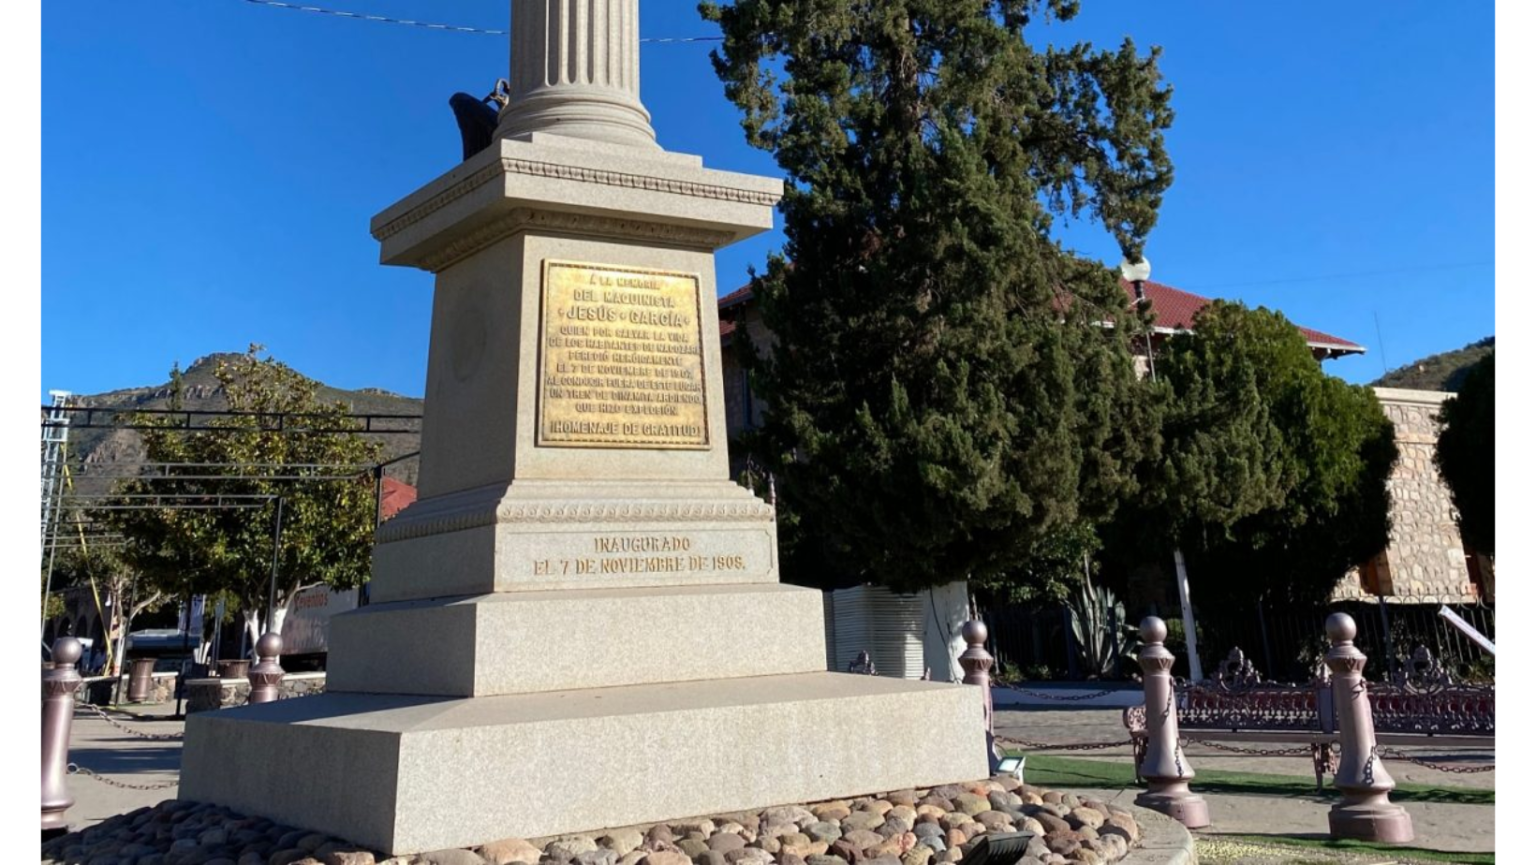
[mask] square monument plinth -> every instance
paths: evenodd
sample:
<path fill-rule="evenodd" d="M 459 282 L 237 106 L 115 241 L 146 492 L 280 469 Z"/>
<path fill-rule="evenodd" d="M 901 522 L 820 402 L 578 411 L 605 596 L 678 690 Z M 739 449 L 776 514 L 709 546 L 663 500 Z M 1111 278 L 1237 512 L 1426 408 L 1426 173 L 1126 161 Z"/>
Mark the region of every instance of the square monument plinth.
<path fill-rule="evenodd" d="M 982 690 L 974 687 L 824 672 L 818 673 L 449 700 L 333 694 L 194 715 L 188 721 L 180 795 L 334 835 L 393 854 L 478 845 L 506 837 L 530 838 L 850 796 L 985 776 L 988 769 L 982 738 Z M 957 743 L 955 731 L 975 732 Z"/>
<path fill-rule="evenodd" d="M 430 271 L 433 291 L 417 501 L 377 530 L 369 606 L 333 621 L 327 694 L 194 716 L 185 733 L 180 793 L 399 854 L 615 827 L 975 779 L 989 768 L 981 688 L 826 672 L 821 593 L 779 584 L 775 506 L 731 479 L 720 349 L 715 251 L 772 228 L 783 181 L 705 168 L 700 158 L 661 150 L 639 98 L 638 0 L 511 0 L 517 48 L 495 141 L 373 218 L 383 264 Z"/>

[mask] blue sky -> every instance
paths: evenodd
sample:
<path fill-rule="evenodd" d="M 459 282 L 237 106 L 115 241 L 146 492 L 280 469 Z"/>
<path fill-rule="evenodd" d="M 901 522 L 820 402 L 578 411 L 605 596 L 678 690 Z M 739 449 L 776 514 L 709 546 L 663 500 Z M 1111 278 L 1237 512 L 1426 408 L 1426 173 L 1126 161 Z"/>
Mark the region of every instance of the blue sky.
<path fill-rule="evenodd" d="M 379 267 L 369 217 L 457 163 L 459 144 L 446 98 L 458 89 L 482 94 L 508 67 L 505 39 L 333 18 L 228 0 L 51 0 L 43 6 L 42 387 L 86 393 L 161 382 L 172 364 L 257 342 L 305 373 L 341 387 L 374 386 L 418 396 L 423 389 L 432 278 L 425 272 Z M 1177 176 L 1147 249 L 1155 279 L 1196 292 L 1282 309 L 1293 320 L 1368 346 L 1370 355 L 1328 363 L 1327 370 L 1359 383 L 1426 354 L 1461 346 L 1494 332 L 1494 11 L 1488 3 L 1217 3 L 1087 0 L 1079 20 L 1043 29 L 1043 40 L 1160 45 L 1178 119 L 1167 137 Z M 750 149 L 709 65 L 707 44 L 647 44 L 643 50 L 643 95 L 665 148 L 702 154 L 710 167 L 777 175 L 770 156 Z M 332 8 L 501 29 L 508 16 L 506 0 L 312 0 Z M 690 0 L 643 0 L 642 29 L 647 37 L 710 35 Z M 780 241 L 770 234 L 725 251 L 717 259 L 722 289 L 737 287 Z M 1091 225 L 1065 226 L 1066 243 L 1109 264 L 1119 260 L 1112 240 Z"/>

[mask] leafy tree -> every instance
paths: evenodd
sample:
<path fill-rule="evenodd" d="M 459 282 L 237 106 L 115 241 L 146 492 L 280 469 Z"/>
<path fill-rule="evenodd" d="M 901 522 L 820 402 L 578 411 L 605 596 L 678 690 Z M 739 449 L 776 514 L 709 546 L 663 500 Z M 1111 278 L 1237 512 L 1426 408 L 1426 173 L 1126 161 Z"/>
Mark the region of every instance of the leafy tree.
<path fill-rule="evenodd" d="M 1179 544 L 1190 561 L 1190 581 L 1200 587 L 1196 597 L 1210 604 L 1259 598 L 1317 601 L 1326 598 L 1346 571 L 1378 553 L 1387 544 L 1390 521 L 1386 481 L 1398 456 L 1391 426 L 1370 388 L 1350 385 L 1324 373 L 1298 330 L 1281 313 L 1217 301 L 1200 312 L 1190 333 L 1174 336 L 1159 355 L 1157 372 L 1171 390 L 1163 425 L 1162 457 L 1151 465 L 1139 509 L 1123 514 L 1118 541 L 1121 559 L 1160 557 Z"/>
<path fill-rule="evenodd" d="M 1495 476 L 1494 432 L 1495 418 L 1494 356 L 1491 352 L 1469 370 L 1456 395 L 1443 404 L 1439 417 L 1444 426 L 1437 443 L 1435 459 L 1441 474 L 1450 489 L 1462 536 L 1471 548 L 1490 556 L 1494 554 Z"/>
<path fill-rule="evenodd" d="M 209 421 L 208 429 L 188 432 L 164 426 L 144 432 L 147 460 L 161 477 L 135 479 L 119 485 L 120 501 L 168 505 L 146 509 L 114 511 L 112 519 L 127 537 L 123 558 L 157 588 L 176 597 L 227 592 L 243 612 L 252 645 L 263 630 L 279 631 L 296 591 L 321 582 L 336 589 L 358 586 L 368 578 L 374 510 L 373 484 L 361 467 L 377 462 L 379 446 L 358 436 L 345 403 L 323 404 L 316 396 L 317 384 L 272 358 L 259 358 L 260 346 L 254 346 L 238 362 L 220 364 L 215 373 L 231 410 L 241 414 Z M 280 496 L 282 517 L 276 607 L 270 623 L 264 621 L 274 556 L 274 535 Z M 288 428 L 279 427 L 278 414 L 290 415 Z M 179 374 L 173 370 L 173 388 L 179 387 Z M 138 420 L 154 424 L 153 415 Z"/>
<path fill-rule="evenodd" d="M 55 557 L 53 576 L 55 588 L 88 587 L 106 636 L 105 652 L 108 675 L 118 674 L 122 659 L 119 650 L 119 643 L 131 629 L 133 619 L 142 613 L 158 608 L 168 597 L 152 585 L 138 586 L 136 573 L 122 558 L 114 548 L 91 543 L 74 527 L 88 519 L 84 513 L 75 511 L 61 517 L 59 525 L 59 548 Z M 103 518 L 97 514 L 91 521 L 98 522 Z M 71 533 L 77 533 L 75 543 L 70 540 Z M 61 599 L 58 614 L 63 612 Z"/>
<path fill-rule="evenodd" d="M 761 362 L 750 348 L 743 351 L 755 391 L 767 401 L 767 423 L 753 448 L 779 477 L 785 572 L 805 584 L 868 578 L 905 591 L 968 577 L 1001 581 L 1055 580 L 1059 569 L 1031 567 L 1042 552 L 1109 515 L 1135 484 L 1133 467 L 1155 441 L 1155 416 L 1126 347 L 1125 297 L 1113 273 L 1068 254 L 1050 237 L 1054 218 L 1088 216 L 1107 227 L 1128 257 L 1136 259 L 1173 173 L 1161 137 L 1173 117 L 1154 51 L 1142 56 L 1129 40 L 1110 52 L 1079 45 L 1041 49 L 1025 40 L 1037 22 L 1072 19 L 1078 4 L 1061 0 L 737 0 L 699 7 L 725 34 L 713 63 L 753 145 L 772 152 L 790 180 L 781 206 L 787 247 L 752 284 L 775 342 Z"/>

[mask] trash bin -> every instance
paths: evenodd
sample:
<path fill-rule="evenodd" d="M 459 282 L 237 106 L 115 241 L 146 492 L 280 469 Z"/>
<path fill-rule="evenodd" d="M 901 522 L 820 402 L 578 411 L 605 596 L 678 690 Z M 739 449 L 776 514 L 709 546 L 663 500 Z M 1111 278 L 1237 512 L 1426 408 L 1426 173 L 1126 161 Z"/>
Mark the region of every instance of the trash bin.
<path fill-rule="evenodd" d="M 130 661 L 130 674 L 127 699 L 129 703 L 139 703 L 146 702 L 150 697 L 153 687 L 152 675 L 155 665 L 155 658 L 137 658 Z"/>
<path fill-rule="evenodd" d="M 222 660 L 217 663 L 218 677 L 222 679 L 245 680 L 248 674 L 251 661 L 247 659 L 237 659 L 235 660 Z"/>

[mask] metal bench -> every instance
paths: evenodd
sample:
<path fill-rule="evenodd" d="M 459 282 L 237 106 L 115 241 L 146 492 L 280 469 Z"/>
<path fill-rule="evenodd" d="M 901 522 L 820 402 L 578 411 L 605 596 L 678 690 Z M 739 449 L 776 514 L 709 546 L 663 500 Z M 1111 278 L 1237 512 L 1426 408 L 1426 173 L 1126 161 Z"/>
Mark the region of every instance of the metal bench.
<path fill-rule="evenodd" d="M 1337 725 L 1329 673 L 1320 661 L 1314 668 L 1314 679 L 1302 685 L 1265 681 L 1238 647 L 1233 649 L 1210 680 L 1177 686 L 1178 723 L 1181 733 L 1198 733 L 1189 739 L 1239 753 L 1269 755 L 1310 754 L 1318 788 L 1322 789 L 1324 775 L 1337 771 Z M 1438 744 L 1455 747 L 1477 747 L 1491 745 L 1494 735 L 1494 686 L 1458 684 L 1425 647 L 1419 646 L 1390 683 L 1372 683 L 1368 691 L 1379 746 Z M 1122 719 L 1131 736 L 1137 779 L 1146 750 L 1146 712 L 1144 704 L 1125 709 Z M 1274 750 L 1222 746 L 1214 743 L 1296 743 L 1304 747 Z"/>

